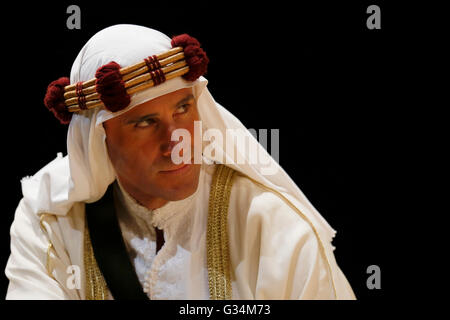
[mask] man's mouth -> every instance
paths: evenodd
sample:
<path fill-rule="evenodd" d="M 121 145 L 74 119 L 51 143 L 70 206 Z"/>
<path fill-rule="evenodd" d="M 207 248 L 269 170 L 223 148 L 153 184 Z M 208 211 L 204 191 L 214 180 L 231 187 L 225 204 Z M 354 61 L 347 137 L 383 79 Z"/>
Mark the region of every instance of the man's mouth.
<path fill-rule="evenodd" d="M 175 169 L 163 171 L 160 171 L 160 173 L 165 174 L 178 174 L 184 172 L 192 166 L 192 164 L 185 164 L 180 167 Z"/>
<path fill-rule="evenodd" d="M 165 174 L 176 174 L 184 172 L 188 170 L 192 165 L 192 161 L 191 159 L 191 163 L 186 163 L 188 164 L 183 163 L 176 167 L 168 170 L 164 170 L 160 171 L 160 173 Z"/>

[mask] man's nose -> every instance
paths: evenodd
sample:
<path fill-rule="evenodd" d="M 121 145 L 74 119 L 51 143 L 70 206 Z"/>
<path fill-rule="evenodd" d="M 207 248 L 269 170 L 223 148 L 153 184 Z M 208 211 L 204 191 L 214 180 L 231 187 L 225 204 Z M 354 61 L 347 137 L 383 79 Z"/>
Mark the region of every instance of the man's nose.
<path fill-rule="evenodd" d="M 170 157 L 171 155 L 171 153 L 176 144 L 180 143 L 178 142 L 180 141 L 168 141 L 168 142 L 161 145 L 161 147 L 162 153 L 164 157 Z"/>
<path fill-rule="evenodd" d="M 171 124 L 166 126 L 164 137 L 163 136 L 164 141 L 161 145 L 161 149 L 163 156 L 168 157 L 170 157 L 173 149 L 180 141 L 173 141 L 171 140 L 172 134 L 173 131 L 177 129 L 177 127 Z"/>

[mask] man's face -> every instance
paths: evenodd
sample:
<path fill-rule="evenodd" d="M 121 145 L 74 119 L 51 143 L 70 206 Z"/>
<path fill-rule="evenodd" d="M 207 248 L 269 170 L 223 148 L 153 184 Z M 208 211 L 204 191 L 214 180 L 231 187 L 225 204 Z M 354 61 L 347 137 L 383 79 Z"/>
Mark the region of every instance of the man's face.
<path fill-rule="evenodd" d="M 125 189 L 138 200 L 150 198 L 159 198 L 169 201 L 181 200 L 192 194 L 197 188 L 200 170 L 200 164 L 192 164 L 186 165 L 182 163 L 177 165 L 171 160 L 171 151 L 178 142 L 171 141 L 172 131 L 182 128 L 188 130 L 191 135 L 191 154 L 194 155 L 193 149 L 194 137 L 194 121 L 199 120 L 196 102 L 191 88 L 185 88 L 159 97 L 135 107 L 121 115 L 107 121 L 103 123 L 106 134 L 106 140 L 109 156 L 119 178 Z"/>

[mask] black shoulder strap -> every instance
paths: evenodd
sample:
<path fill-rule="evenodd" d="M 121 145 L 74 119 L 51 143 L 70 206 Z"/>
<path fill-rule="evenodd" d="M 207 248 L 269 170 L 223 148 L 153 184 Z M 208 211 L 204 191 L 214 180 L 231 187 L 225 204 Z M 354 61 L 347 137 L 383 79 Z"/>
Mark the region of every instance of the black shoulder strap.
<path fill-rule="evenodd" d="M 88 227 L 94 254 L 96 261 L 108 287 L 115 300 L 148 300 L 148 296 L 144 292 L 135 272 L 135 270 L 129 258 L 122 235 L 116 214 L 114 203 L 113 188 L 113 183 L 108 188 L 104 196 L 98 201 L 94 203 L 86 204 L 86 212 Z"/>

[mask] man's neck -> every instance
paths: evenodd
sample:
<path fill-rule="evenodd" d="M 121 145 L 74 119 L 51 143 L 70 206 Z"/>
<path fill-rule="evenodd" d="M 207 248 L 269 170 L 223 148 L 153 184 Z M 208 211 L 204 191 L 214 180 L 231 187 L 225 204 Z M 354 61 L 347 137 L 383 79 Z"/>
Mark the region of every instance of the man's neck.
<path fill-rule="evenodd" d="M 154 210 L 159 208 L 163 206 L 167 203 L 169 201 L 161 198 L 155 198 L 147 199 L 149 198 L 142 199 L 142 200 L 136 197 L 132 194 L 130 194 L 139 204 L 149 209 L 150 210 Z"/>
<path fill-rule="evenodd" d="M 149 195 L 148 194 L 144 194 L 134 188 L 133 187 L 122 180 L 120 180 L 120 184 L 124 190 L 126 192 L 140 205 L 150 210 L 154 210 L 159 208 L 163 206 L 167 203 L 168 203 L 168 200 L 162 198 L 156 197 L 149 197 Z"/>

